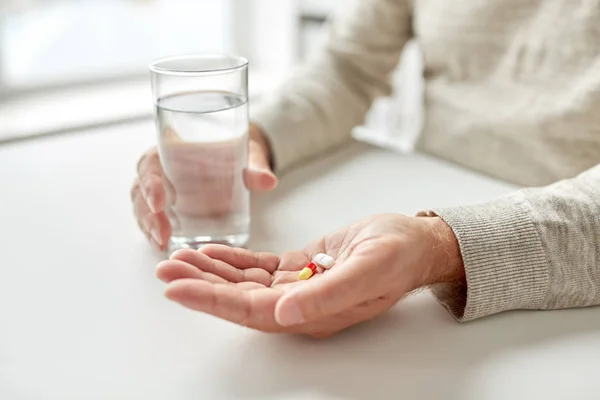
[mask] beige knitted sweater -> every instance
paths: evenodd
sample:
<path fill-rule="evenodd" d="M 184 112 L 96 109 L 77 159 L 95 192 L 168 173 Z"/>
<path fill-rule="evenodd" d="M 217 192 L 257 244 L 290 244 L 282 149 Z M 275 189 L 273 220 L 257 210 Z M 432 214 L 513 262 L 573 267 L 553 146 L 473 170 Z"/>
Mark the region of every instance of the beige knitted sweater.
<path fill-rule="evenodd" d="M 528 188 L 485 203 L 432 211 L 449 223 L 459 241 L 467 276 L 467 288 L 443 286 L 434 291 L 457 319 L 465 321 L 512 309 L 551 309 L 600 305 L 600 165 L 600 99 L 600 0 L 474 0 L 461 2 L 441 0 L 359 0 L 352 2 L 333 18 L 325 47 L 285 83 L 251 118 L 266 134 L 273 148 L 275 169 L 283 170 L 349 140 L 352 127 L 361 124 L 374 98 L 390 93 L 389 79 L 406 41 L 415 37 L 424 56 L 425 98 L 425 124 L 417 146 L 419 150 Z"/>

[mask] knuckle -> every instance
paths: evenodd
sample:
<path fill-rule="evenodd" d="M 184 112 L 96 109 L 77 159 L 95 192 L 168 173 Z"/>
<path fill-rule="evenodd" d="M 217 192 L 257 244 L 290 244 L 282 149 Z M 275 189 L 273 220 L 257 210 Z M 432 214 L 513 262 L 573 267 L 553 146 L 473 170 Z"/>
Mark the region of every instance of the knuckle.
<path fill-rule="evenodd" d="M 154 173 L 148 173 L 143 179 L 143 185 L 145 192 L 146 190 L 146 195 L 151 194 L 149 193 L 155 194 L 159 194 L 164 191 L 162 183 L 161 177 Z"/>
<path fill-rule="evenodd" d="M 139 158 L 136 168 L 138 174 L 142 172 L 144 165 L 146 161 L 147 155 L 145 154 Z"/>
<path fill-rule="evenodd" d="M 139 194 L 140 190 L 139 181 L 136 179 L 133 184 L 130 191 L 130 197 L 133 202 L 135 202 Z"/>
<path fill-rule="evenodd" d="M 146 151 L 146 156 L 151 157 L 158 156 L 158 148 L 155 146 L 154 146 L 150 148 Z"/>
<path fill-rule="evenodd" d="M 141 184 L 144 195 L 146 197 L 152 192 L 153 188 L 152 180 L 150 176 L 146 175 L 143 179 Z"/>
<path fill-rule="evenodd" d="M 149 166 L 154 170 L 160 169 L 160 158 L 158 153 L 156 149 L 152 149 L 146 156 L 146 161 L 148 165 Z"/>
<path fill-rule="evenodd" d="M 158 151 L 156 147 L 153 147 L 149 149 L 139 158 L 137 165 L 137 169 L 138 173 L 141 173 L 147 166 L 157 162 L 159 162 L 159 160 Z"/>

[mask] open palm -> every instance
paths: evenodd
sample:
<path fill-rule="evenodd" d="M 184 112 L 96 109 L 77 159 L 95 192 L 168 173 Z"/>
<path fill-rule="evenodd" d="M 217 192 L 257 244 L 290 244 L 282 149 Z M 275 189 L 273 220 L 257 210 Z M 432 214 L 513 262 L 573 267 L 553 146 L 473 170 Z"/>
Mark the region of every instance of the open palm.
<path fill-rule="evenodd" d="M 420 284 L 419 275 L 414 272 L 424 270 L 431 254 L 431 243 L 426 239 L 432 230 L 419 218 L 410 218 L 395 214 L 383 214 L 359 221 L 321 238 L 301 250 L 287 252 L 279 256 L 269 253 L 260 253 L 219 245 L 206 246 L 200 250 L 178 250 L 170 259 L 159 264 L 156 275 L 168 284 L 165 294 L 169 298 L 189 308 L 210 314 L 241 325 L 267 332 L 302 333 L 317 337 L 329 336 L 347 327 L 372 318 L 383 312 Z M 336 260 L 332 268 L 318 273 L 306 281 L 298 281 L 297 274 L 317 253 L 326 253 Z"/>

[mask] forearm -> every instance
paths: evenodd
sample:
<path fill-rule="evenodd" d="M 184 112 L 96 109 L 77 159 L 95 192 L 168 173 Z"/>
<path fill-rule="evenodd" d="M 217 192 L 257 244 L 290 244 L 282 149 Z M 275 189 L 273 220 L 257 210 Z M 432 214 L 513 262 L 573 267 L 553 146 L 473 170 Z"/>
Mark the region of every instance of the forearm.
<path fill-rule="evenodd" d="M 389 77 L 397 63 L 404 44 L 409 39 L 411 22 L 408 0 L 359 0 L 344 8 L 344 12 L 333 19 L 325 44 L 319 52 L 287 79 L 285 83 L 253 112 L 251 118 L 253 122 L 266 135 L 271 147 L 274 167 L 279 171 L 350 140 L 352 128 L 361 124 L 374 99 L 392 92 Z"/>
<path fill-rule="evenodd" d="M 458 320 L 465 321 L 512 309 L 550 309 L 582 307 L 600 304 L 600 246 L 596 245 L 600 233 L 600 165 L 573 179 L 562 181 L 548 187 L 525 189 L 486 203 L 430 211 L 420 215 L 435 215 L 444 220 L 452 230 L 454 238 L 443 240 L 451 250 L 458 243 L 465 276 L 463 283 L 447 279 L 432 281 L 434 293 Z"/>

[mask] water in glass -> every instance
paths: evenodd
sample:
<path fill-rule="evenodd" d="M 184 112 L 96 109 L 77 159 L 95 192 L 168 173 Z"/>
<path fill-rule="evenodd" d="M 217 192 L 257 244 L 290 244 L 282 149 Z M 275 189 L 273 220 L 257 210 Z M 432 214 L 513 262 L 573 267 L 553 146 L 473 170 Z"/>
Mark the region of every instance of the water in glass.
<path fill-rule="evenodd" d="M 170 251 L 180 248 L 197 248 L 206 243 L 221 243 L 236 246 L 243 246 L 249 238 L 249 194 L 244 182 L 244 176 L 247 166 L 248 136 L 248 105 L 245 99 L 235 94 L 217 91 L 203 91 L 179 94 L 157 99 L 158 148 L 164 172 L 164 185 L 167 195 L 166 213 L 173 229 L 169 245 Z"/>

